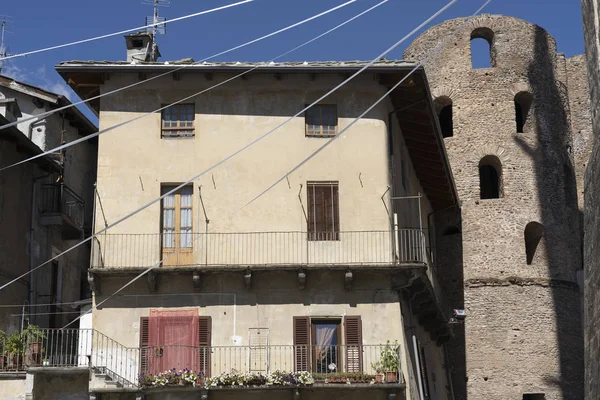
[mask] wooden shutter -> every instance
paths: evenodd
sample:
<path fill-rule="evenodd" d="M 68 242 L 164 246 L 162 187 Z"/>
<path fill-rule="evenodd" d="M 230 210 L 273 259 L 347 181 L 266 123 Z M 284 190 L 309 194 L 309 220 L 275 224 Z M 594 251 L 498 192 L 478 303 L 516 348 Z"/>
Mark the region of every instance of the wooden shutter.
<path fill-rule="evenodd" d="M 304 371 L 311 371 L 310 360 L 310 348 L 311 342 L 310 331 L 311 333 L 310 318 L 307 316 L 299 316 L 293 318 L 293 334 L 294 356 L 294 360 L 295 372 Z"/>
<path fill-rule="evenodd" d="M 148 361 L 149 353 L 148 355 L 149 335 L 149 317 L 141 317 L 140 322 L 140 374 L 145 376 L 148 371 L 149 359 Z"/>
<path fill-rule="evenodd" d="M 211 340 L 212 320 L 210 316 L 200 316 L 199 319 L 199 372 L 203 372 L 206 377 L 210 377 L 211 355 Z"/>
<path fill-rule="evenodd" d="M 362 322 L 360 316 L 344 316 L 344 328 L 346 356 L 346 372 L 362 372 L 363 367 L 362 356 Z"/>

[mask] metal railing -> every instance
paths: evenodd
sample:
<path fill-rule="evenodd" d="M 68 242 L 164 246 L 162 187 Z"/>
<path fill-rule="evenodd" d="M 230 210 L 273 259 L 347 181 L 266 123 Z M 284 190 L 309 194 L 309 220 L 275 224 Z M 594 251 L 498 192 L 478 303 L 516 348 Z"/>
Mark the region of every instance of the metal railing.
<path fill-rule="evenodd" d="M 78 227 L 82 228 L 84 223 L 84 200 L 66 185 L 59 183 L 54 184 L 43 184 L 41 190 L 41 197 L 40 206 L 42 214 L 62 214 L 68 216 Z"/>
<path fill-rule="evenodd" d="M 141 376 L 154 375 L 173 369 L 179 371 L 187 369 L 202 374 L 206 377 L 214 377 L 230 371 L 264 373 L 276 371 L 296 372 L 305 371 L 313 372 L 316 376 L 324 378 L 340 374 L 359 373 L 370 375 L 386 372 L 381 363 L 384 353 L 387 349 L 388 366 L 392 363 L 391 371 L 400 377 L 398 346 L 381 344 L 379 345 L 342 345 L 328 346 L 308 345 L 304 346 L 292 345 L 236 346 L 195 347 L 189 346 L 150 346 L 141 348 Z M 395 357 L 395 365 L 388 360 Z"/>
<path fill-rule="evenodd" d="M 212 266 L 235 265 L 290 265 L 339 264 L 348 265 L 371 264 L 389 264 L 411 262 L 425 263 L 425 239 L 420 229 L 400 229 L 396 231 L 360 231 L 338 232 L 334 235 L 328 234 L 321 238 L 330 240 L 314 240 L 322 237 L 313 233 L 301 232 L 259 232 L 237 233 L 181 233 L 181 239 L 176 241 L 159 234 L 104 234 L 97 237 L 97 242 L 93 247 L 92 268 L 111 268 L 150 267 L 166 257 L 165 266 L 205 265 Z M 188 247 L 175 248 L 166 246 L 170 243 L 186 243 Z"/>

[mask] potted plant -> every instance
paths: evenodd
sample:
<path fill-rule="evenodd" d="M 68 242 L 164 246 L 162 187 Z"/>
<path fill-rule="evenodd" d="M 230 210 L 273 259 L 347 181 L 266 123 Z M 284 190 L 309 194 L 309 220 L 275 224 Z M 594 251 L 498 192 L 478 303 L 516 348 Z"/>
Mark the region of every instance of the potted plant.
<path fill-rule="evenodd" d="M 45 332 L 35 325 L 30 325 L 22 331 L 23 340 L 26 345 L 27 349 L 27 365 L 33 366 L 34 365 L 40 365 L 43 351 L 43 341 L 46 337 Z"/>
<path fill-rule="evenodd" d="M 22 365 L 22 361 L 24 349 L 23 336 L 19 333 L 14 333 L 6 337 L 6 351 L 8 354 L 8 367 L 11 369 L 17 369 Z"/>
<path fill-rule="evenodd" d="M 383 379 L 384 375 L 383 374 L 384 370 L 381 361 L 377 361 L 379 362 L 374 363 L 370 366 L 374 369 L 376 373 L 375 378 L 375 383 L 379 384 L 383 383 Z"/>
<path fill-rule="evenodd" d="M 0 369 L 4 369 L 6 365 L 7 360 L 6 347 L 5 345 L 6 341 L 6 334 L 4 331 L 0 330 Z"/>
<path fill-rule="evenodd" d="M 388 383 L 394 383 L 398 381 L 399 360 L 398 351 L 399 346 L 396 340 L 392 346 L 388 339 L 387 343 L 381 352 L 381 363 L 382 369 L 385 373 L 386 381 Z"/>

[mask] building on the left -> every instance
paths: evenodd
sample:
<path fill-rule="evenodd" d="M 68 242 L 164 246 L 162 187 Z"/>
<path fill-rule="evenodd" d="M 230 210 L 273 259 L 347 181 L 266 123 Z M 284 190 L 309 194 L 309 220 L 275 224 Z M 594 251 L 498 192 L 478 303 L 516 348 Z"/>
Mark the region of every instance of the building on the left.
<path fill-rule="evenodd" d="M 8 338 L 0 341 L 2 347 L 19 346 L 18 334 L 32 325 L 47 329 L 60 328 L 77 317 L 79 311 L 73 305 L 90 297 L 86 271 L 89 264 L 90 247 L 85 244 L 37 269 L 36 267 L 71 247 L 92 233 L 93 201 L 97 159 L 97 138 L 61 151 L 41 156 L 31 162 L 21 164 L 0 172 L 0 286 L 19 278 L 12 284 L 3 289 L 0 298 L 0 334 Z M 0 130 L 0 168 L 6 167 L 97 131 L 97 127 L 74 106 L 46 116 L 46 112 L 72 104 L 65 96 L 0 75 L 0 127 L 16 121 L 20 123 Z M 23 358 L 18 357 L 14 360 L 0 360 L 0 369 L 22 370 Z"/>

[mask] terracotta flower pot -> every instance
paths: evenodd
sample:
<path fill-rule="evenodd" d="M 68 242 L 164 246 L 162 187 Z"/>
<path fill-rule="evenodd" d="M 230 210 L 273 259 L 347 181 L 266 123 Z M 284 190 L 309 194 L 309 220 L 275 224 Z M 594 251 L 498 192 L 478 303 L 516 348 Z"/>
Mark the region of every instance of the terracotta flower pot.
<path fill-rule="evenodd" d="M 375 383 L 379 384 L 383 383 L 383 374 L 376 374 L 375 377 Z"/>
<path fill-rule="evenodd" d="M 397 381 L 397 372 L 387 371 L 386 372 L 386 382 L 389 383 L 396 383 Z"/>

